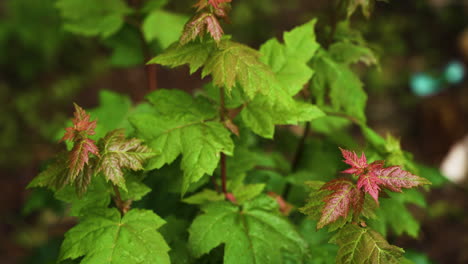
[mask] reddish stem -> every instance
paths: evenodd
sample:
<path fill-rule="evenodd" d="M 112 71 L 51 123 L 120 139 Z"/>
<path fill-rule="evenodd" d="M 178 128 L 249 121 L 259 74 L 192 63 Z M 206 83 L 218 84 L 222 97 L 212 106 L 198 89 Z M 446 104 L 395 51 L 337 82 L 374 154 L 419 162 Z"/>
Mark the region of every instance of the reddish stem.
<path fill-rule="evenodd" d="M 221 172 L 222 188 L 222 192 L 226 195 L 227 195 L 227 191 L 226 184 L 227 179 L 226 162 L 226 158 L 224 153 L 221 153 Z"/>

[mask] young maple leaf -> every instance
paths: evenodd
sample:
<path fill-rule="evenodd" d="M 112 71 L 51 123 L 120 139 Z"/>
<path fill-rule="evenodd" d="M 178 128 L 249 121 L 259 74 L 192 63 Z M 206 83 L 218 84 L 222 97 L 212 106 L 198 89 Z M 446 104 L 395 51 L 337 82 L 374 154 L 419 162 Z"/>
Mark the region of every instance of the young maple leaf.
<path fill-rule="evenodd" d="M 124 189 L 126 189 L 124 174 L 123 169 L 129 169 L 134 171 L 143 170 L 143 163 L 150 158 L 156 155 L 151 149 L 142 144 L 141 140 L 135 138 L 129 139 L 125 139 L 125 134 L 123 129 L 117 129 L 107 133 L 105 137 L 99 141 L 99 145 L 102 151 L 102 152 L 96 167 L 96 172 L 102 172 L 103 176 L 114 184 Z"/>
<path fill-rule="evenodd" d="M 90 115 L 82 108 L 76 104 L 74 104 L 75 109 L 74 116 L 72 120 L 74 126 L 66 128 L 66 131 L 61 141 L 67 140 L 74 143 L 73 147 L 69 154 L 68 165 L 69 170 L 65 182 L 72 183 L 76 181 L 77 179 L 82 182 L 79 189 L 83 190 L 86 189 L 86 182 L 90 182 L 88 180 L 84 180 L 83 170 L 85 169 L 85 164 L 88 164 L 90 152 L 91 153 L 99 157 L 99 150 L 92 139 L 87 137 L 95 134 L 96 121 L 90 121 Z M 84 178 L 89 178 L 89 173 L 86 173 L 87 176 Z"/>
<path fill-rule="evenodd" d="M 398 166 L 393 166 L 384 168 L 374 172 L 381 181 L 380 185 L 383 187 L 395 192 L 401 192 L 401 188 L 411 188 L 427 184 L 431 184 L 427 179 L 414 175 L 407 171 L 403 170 Z"/>
<path fill-rule="evenodd" d="M 431 183 L 427 180 L 401 169 L 399 166 L 392 166 L 387 168 L 383 168 L 384 164 L 384 161 L 376 161 L 370 164 L 367 163 L 366 157 L 363 152 L 360 158 L 355 152 L 353 152 L 346 150 L 340 148 L 344 158 L 346 159 L 343 161 L 352 167 L 342 172 L 350 174 L 353 174 L 359 177 L 357 183 L 357 187 L 370 194 L 378 205 L 378 198 L 381 187 L 383 187 L 396 192 L 401 192 L 401 188 L 411 188 Z"/>
<path fill-rule="evenodd" d="M 210 13 L 200 13 L 193 18 L 188 22 L 186 24 L 180 39 L 180 44 L 183 45 L 193 40 L 198 36 L 201 36 L 205 34 L 205 32 L 209 32 L 212 38 L 217 42 L 219 42 L 224 32 L 217 19 L 216 16 Z"/>
<path fill-rule="evenodd" d="M 352 181 L 348 179 L 340 178 L 331 181 L 322 186 L 320 190 L 324 190 L 333 191 L 329 195 L 325 196 L 323 200 L 326 203 L 323 207 L 321 216 L 317 226 L 319 229 L 327 225 L 336 221 L 341 217 L 346 219 L 351 209 L 353 208 L 354 214 L 359 214 L 362 209 L 362 206 L 364 202 L 364 193 L 358 189 Z"/>
<path fill-rule="evenodd" d="M 74 104 L 75 110 L 74 114 L 74 118 L 72 120 L 74 126 L 66 128 L 66 132 L 60 141 L 68 140 L 74 142 L 77 137 L 85 137 L 90 135 L 94 135 L 95 133 L 94 129 L 96 128 L 96 121 L 90 121 L 90 115 L 86 113 L 86 111 L 75 103 Z"/>

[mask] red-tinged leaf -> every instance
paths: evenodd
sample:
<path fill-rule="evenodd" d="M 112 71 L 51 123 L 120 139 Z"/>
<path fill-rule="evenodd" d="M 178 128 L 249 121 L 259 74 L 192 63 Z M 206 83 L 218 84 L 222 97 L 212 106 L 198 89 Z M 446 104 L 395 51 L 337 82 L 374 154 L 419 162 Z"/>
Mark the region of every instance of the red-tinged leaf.
<path fill-rule="evenodd" d="M 341 148 L 340 149 L 341 151 L 344 158 L 345 158 L 344 162 L 350 165 L 353 168 L 344 171 L 342 172 L 353 174 L 358 174 L 362 173 L 364 169 L 368 166 L 366 157 L 365 156 L 363 152 L 360 158 L 359 158 L 357 154 L 355 152 L 346 150 Z"/>
<path fill-rule="evenodd" d="M 183 45 L 195 39 L 199 36 L 205 35 L 205 32 L 209 32 L 211 36 L 214 40 L 218 42 L 221 38 L 223 34 L 223 31 L 221 27 L 217 18 L 211 13 L 199 13 L 189 21 L 187 23 L 184 28 L 182 35 L 179 42 Z"/>
<path fill-rule="evenodd" d="M 182 46 L 189 42 L 196 39 L 198 35 L 199 36 L 202 36 L 205 32 L 205 17 L 209 15 L 208 13 L 200 13 L 202 14 L 198 14 L 189 21 L 188 21 L 184 27 L 184 29 L 180 39 L 179 42 Z"/>
<path fill-rule="evenodd" d="M 119 129 L 108 132 L 104 138 L 99 141 L 99 145 L 101 150 L 101 156 L 97 165 L 96 172 L 102 172 L 103 176 L 109 181 L 125 190 L 126 188 L 124 174 L 124 169 L 129 169 L 134 171 L 143 170 L 143 163 L 150 158 L 155 156 L 157 154 L 149 148 L 142 144 L 141 140 L 135 138 L 129 139 L 125 139 L 125 134 L 123 129 Z"/>
<path fill-rule="evenodd" d="M 230 0 L 208 0 L 209 4 L 212 6 L 217 9 L 218 8 L 220 4 L 224 3 L 228 3 L 232 1 Z"/>
<path fill-rule="evenodd" d="M 215 16 L 211 15 L 211 16 L 206 17 L 205 21 L 207 29 L 213 39 L 217 42 L 219 42 L 220 41 L 223 34 L 224 33 L 222 28 L 220 25 L 218 20 Z"/>
<path fill-rule="evenodd" d="M 69 168 L 69 176 L 66 182 L 74 182 L 78 175 L 83 171 L 84 167 L 89 161 L 89 154 L 91 153 L 99 157 L 99 151 L 93 140 L 86 138 L 84 138 L 79 141 L 75 143 L 73 148 L 69 154 L 68 166 Z"/>
<path fill-rule="evenodd" d="M 90 135 L 94 135 L 95 133 L 94 129 L 96 128 L 96 121 L 90 121 L 90 115 L 86 113 L 86 111 L 82 108 L 76 104 L 74 104 L 75 109 L 74 116 L 72 120 L 74 126 L 66 128 L 66 131 L 61 141 L 68 140 L 73 142 L 81 140 L 82 138 Z"/>
<path fill-rule="evenodd" d="M 392 166 L 390 167 L 381 169 L 375 172 L 375 173 L 380 180 L 381 181 L 380 185 L 383 187 L 395 192 L 401 192 L 401 188 L 411 188 L 427 184 L 431 184 L 427 179 L 414 175 L 409 172 L 402 169 L 398 166 Z"/>
<path fill-rule="evenodd" d="M 358 180 L 357 187 L 360 189 L 364 189 L 364 191 L 368 193 L 373 197 L 377 204 L 378 204 L 378 198 L 380 189 L 379 185 L 382 184 L 382 180 L 378 177 L 373 172 L 369 172 L 365 174 L 361 174 Z"/>
<path fill-rule="evenodd" d="M 340 217 L 347 218 L 348 215 L 351 209 L 356 208 L 362 208 L 362 205 L 358 204 L 363 202 L 360 192 L 352 181 L 343 178 L 339 179 L 333 180 L 325 184 L 320 190 L 327 190 L 333 192 L 325 197 L 324 200 L 325 204 L 322 210 L 322 214 L 317 226 L 319 229 L 325 226 L 338 220 Z"/>

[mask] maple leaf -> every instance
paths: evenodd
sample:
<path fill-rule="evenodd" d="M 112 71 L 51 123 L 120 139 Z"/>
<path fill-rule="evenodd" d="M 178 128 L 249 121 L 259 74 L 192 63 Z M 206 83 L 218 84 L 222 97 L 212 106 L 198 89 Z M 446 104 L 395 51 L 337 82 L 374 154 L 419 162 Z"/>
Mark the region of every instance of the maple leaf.
<path fill-rule="evenodd" d="M 283 258 L 283 254 L 287 252 L 289 256 L 295 256 L 299 257 L 304 255 L 306 243 L 288 221 L 277 213 L 278 205 L 275 200 L 267 196 L 261 196 L 253 200 L 247 202 L 241 207 L 225 201 L 210 203 L 202 207 L 204 213 L 196 218 L 189 229 L 190 236 L 188 243 L 194 255 L 199 257 L 209 252 L 213 249 L 224 243 L 224 263 L 229 264 L 246 263 L 269 264 L 279 264 L 284 263 Z"/>
<path fill-rule="evenodd" d="M 85 136 L 94 135 L 95 133 L 94 128 L 95 130 L 97 121 L 90 121 L 90 115 L 86 113 L 86 111 L 75 103 L 74 104 L 75 110 L 74 114 L 74 118 L 72 120 L 74 126 L 66 128 L 66 131 L 63 137 L 60 141 L 68 140 L 74 142 L 78 138 Z"/>
<path fill-rule="evenodd" d="M 216 118 L 219 112 L 211 103 L 201 98 L 193 98 L 188 94 L 182 91 L 161 89 L 146 96 L 154 107 L 154 113 L 142 113 L 132 116 L 130 120 L 137 132 L 139 137 L 144 139 L 152 149 L 159 151 L 161 155 L 156 156 L 149 161 L 147 169 L 161 168 L 165 163 L 170 164 L 182 153 L 181 167 L 184 172 L 182 187 L 182 193 L 188 190 L 190 184 L 199 181 L 204 174 L 212 175 L 218 164 L 221 152 L 232 156 L 234 144 L 227 129 Z"/>
<path fill-rule="evenodd" d="M 364 201 L 364 195 L 356 186 L 352 181 L 347 179 L 342 178 L 340 179 L 336 179 L 326 183 L 325 185 L 320 188 L 320 190 L 325 190 L 332 191 L 332 193 L 325 196 L 323 200 L 325 203 L 322 210 L 322 214 L 318 223 L 317 226 L 319 229 L 333 222 L 337 221 L 340 217 L 347 218 L 349 213 L 353 208 L 355 214 L 359 214 L 362 208 L 362 205 Z"/>
<path fill-rule="evenodd" d="M 392 166 L 390 167 L 384 168 L 377 171 L 375 173 L 380 180 L 381 181 L 380 185 L 392 191 L 397 192 L 401 192 L 401 188 L 411 188 L 427 184 L 431 184 L 427 179 L 414 175 L 407 171 L 403 170 L 398 166 Z"/>
<path fill-rule="evenodd" d="M 125 139 L 125 134 L 123 129 L 117 129 L 108 133 L 99 143 L 100 147 L 102 150 L 102 154 L 97 164 L 96 173 L 102 172 L 106 180 L 110 180 L 116 185 L 126 190 L 123 169 L 130 169 L 134 171 L 141 170 L 143 169 L 143 164 L 146 160 L 155 156 L 156 154 L 149 148 L 143 145 L 141 140 L 135 138 L 129 139 Z"/>
<path fill-rule="evenodd" d="M 384 161 L 376 161 L 368 164 L 364 152 L 360 157 L 354 152 L 346 150 L 340 148 L 344 158 L 346 159 L 343 161 L 352 167 L 342 172 L 350 174 L 353 174 L 359 177 L 357 184 L 358 188 L 363 190 L 371 195 L 378 205 L 378 198 L 381 187 L 383 187 L 395 192 L 401 192 L 401 188 L 411 188 L 431 183 L 428 180 L 412 174 L 409 172 L 402 169 L 398 166 L 394 166 L 383 168 L 384 164 Z"/>
<path fill-rule="evenodd" d="M 359 179 L 358 180 L 357 187 L 360 189 L 364 189 L 364 191 L 370 194 L 374 199 L 377 204 L 378 204 L 378 197 L 380 189 L 379 185 L 383 183 L 382 180 L 377 177 L 374 172 L 368 172 L 370 173 L 360 175 Z"/>
<path fill-rule="evenodd" d="M 93 140 L 87 138 L 83 138 L 79 141 L 75 142 L 72 150 L 70 151 L 69 156 L 68 164 L 69 170 L 69 177 L 68 182 L 73 182 L 81 173 L 85 168 L 85 164 L 89 164 L 89 152 L 97 156 L 99 155 L 99 151 Z"/>
<path fill-rule="evenodd" d="M 404 250 L 398 247 L 389 244 L 382 235 L 369 228 L 362 228 L 351 224 L 349 224 L 342 229 L 329 241 L 339 246 L 338 253 L 336 259 L 336 264 L 349 264 L 353 263 L 372 264 L 399 264 L 401 260 Z"/>
<path fill-rule="evenodd" d="M 67 140 L 74 143 L 73 147 L 69 154 L 69 158 L 67 162 L 69 170 L 67 179 L 63 182 L 68 183 L 74 182 L 79 178 L 81 187 L 78 189 L 84 190 L 89 182 L 90 180 L 91 173 L 85 173 L 86 177 L 78 177 L 83 176 L 83 172 L 85 168 L 85 164 L 89 163 L 90 153 L 99 156 L 99 150 L 92 139 L 87 137 L 95 134 L 96 121 L 90 121 L 90 115 L 82 108 L 76 104 L 74 104 L 75 109 L 74 116 L 72 120 L 74 126 L 66 128 L 66 131 L 61 141 Z"/>
<path fill-rule="evenodd" d="M 156 230 L 166 222 L 151 211 L 147 210 L 135 209 L 131 210 L 122 217 L 120 213 L 116 208 L 111 209 L 103 209 L 88 211 L 85 217 L 82 218 L 79 223 L 65 234 L 65 239 L 60 250 L 60 260 L 71 259 L 75 259 L 83 257 L 80 263 L 87 264 L 101 263 L 118 264 L 155 263 L 170 264 L 168 252 L 170 250 L 162 235 Z"/>
<path fill-rule="evenodd" d="M 210 13 L 201 13 L 196 15 L 196 16 L 186 23 L 182 34 L 179 41 L 181 45 L 184 45 L 200 36 L 202 36 L 205 32 L 209 32 L 212 38 L 218 43 L 221 39 L 224 32 L 218 20 L 214 14 Z"/>

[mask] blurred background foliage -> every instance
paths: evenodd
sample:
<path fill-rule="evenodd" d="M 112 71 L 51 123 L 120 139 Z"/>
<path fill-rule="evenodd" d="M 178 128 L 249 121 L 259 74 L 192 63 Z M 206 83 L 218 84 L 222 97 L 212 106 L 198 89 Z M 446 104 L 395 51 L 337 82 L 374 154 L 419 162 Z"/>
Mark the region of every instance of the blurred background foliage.
<path fill-rule="evenodd" d="M 118 20 L 118 27 L 107 24 L 97 25 L 91 20 L 87 26 L 76 22 L 81 20 L 79 7 L 87 6 L 85 13 L 103 15 L 95 1 L 33 0 L 2 0 L 0 4 L 0 147 L 0 263 L 54 263 L 63 233 L 73 224 L 73 220 L 63 217 L 64 204 L 55 200 L 46 190 L 25 191 L 25 186 L 63 145 L 57 144 L 57 140 L 72 112 L 72 102 L 77 102 L 85 108 L 94 108 L 101 104 L 113 105 L 107 109 L 131 108 L 132 103 L 140 102 L 148 91 L 144 63 L 177 39 L 184 23 L 193 13 L 193 0 L 166 1 L 162 0 L 127 0 L 128 7 L 140 6 L 141 12 L 135 13 L 123 6 L 114 5 L 116 1 L 102 1 L 120 11 L 123 17 L 108 17 L 112 21 Z M 423 0 L 401 1 L 394 0 L 389 3 L 378 2 L 369 20 L 360 14 L 351 19 L 352 26 L 360 31 L 379 58 L 380 66 L 369 71 L 357 64 L 355 70 L 360 73 L 369 96 L 366 113 L 371 127 L 383 135 L 389 132 L 401 141 L 402 148 L 412 153 L 416 160 L 427 165 L 419 168 L 429 174 L 439 175 L 437 169 L 452 145 L 468 133 L 468 83 L 464 73 L 468 60 L 468 0 Z M 405 198 L 427 209 L 412 208 L 416 219 L 422 223 L 418 238 L 395 229 L 389 240 L 409 250 L 407 256 L 417 263 L 468 263 L 468 210 L 466 182 L 455 184 L 442 181 L 428 195 L 427 204 L 416 195 L 401 196 L 395 206 L 404 206 Z M 252 1 L 234 0 L 232 4 L 231 23 L 225 25 L 224 30 L 236 40 L 257 48 L 262 43 L 273 36 L 281 37 L 282 32 L 309 20 L 313 17 L 319 17 L 318 39 L 323 40 L 328 34 L 333 5 L 327 0 L 292 0 L 288 1 L 262 0 Z M 182 89 L 189 91 L 200 88 L 204 82 L 197 75 L 189 76 L 187 69 L 168 70 L 158 67 L 150 74 L 157 74 L 157 87 Z M 307 144 L 320 151 L 306 155 L 314 160 L 311 164 L 326 163 L 330 166 L 314 171 L 318 179 L 324 180 L 336 173 L 326 169 L 339 167 L 339 153 L 334 147 L 335 143 L 322 140 L 318 137 Z M 312 246 L 326 244 L 310 223 L 305 222 L 300 225 L 301 231 Z M 335 136 L 341 142 L 357 143 L 346 134 L 337 132 Z M 397 220 L 410 225 L 413 218 L 401 214 Z M 275 182 L 274 172 L 265 172 L 271 180 L 270 185 L 285 183 Z M 99 116 L 120 115 L 114 111 L 108 113 L 98 108 Z M 107 92 L 99 94 L 103 89 L 126 94 L 128 98 Z M 303 197 L 305 190 L 295 190 L 296 197 Z M 321 125 L 316 123 L 314 129 L 319 135 Z M 266 164 L 277 161 L 271 157 L 265 160 Z M 376 227 L 380 232 L 387 232 L 384 226 Z M 356 127 L 354 133 L 358 138 L 362 135 Z M 282 141 L 288 146 L 287 135 Z M 316 250 L 318 255 L 328 251 Z"/>

